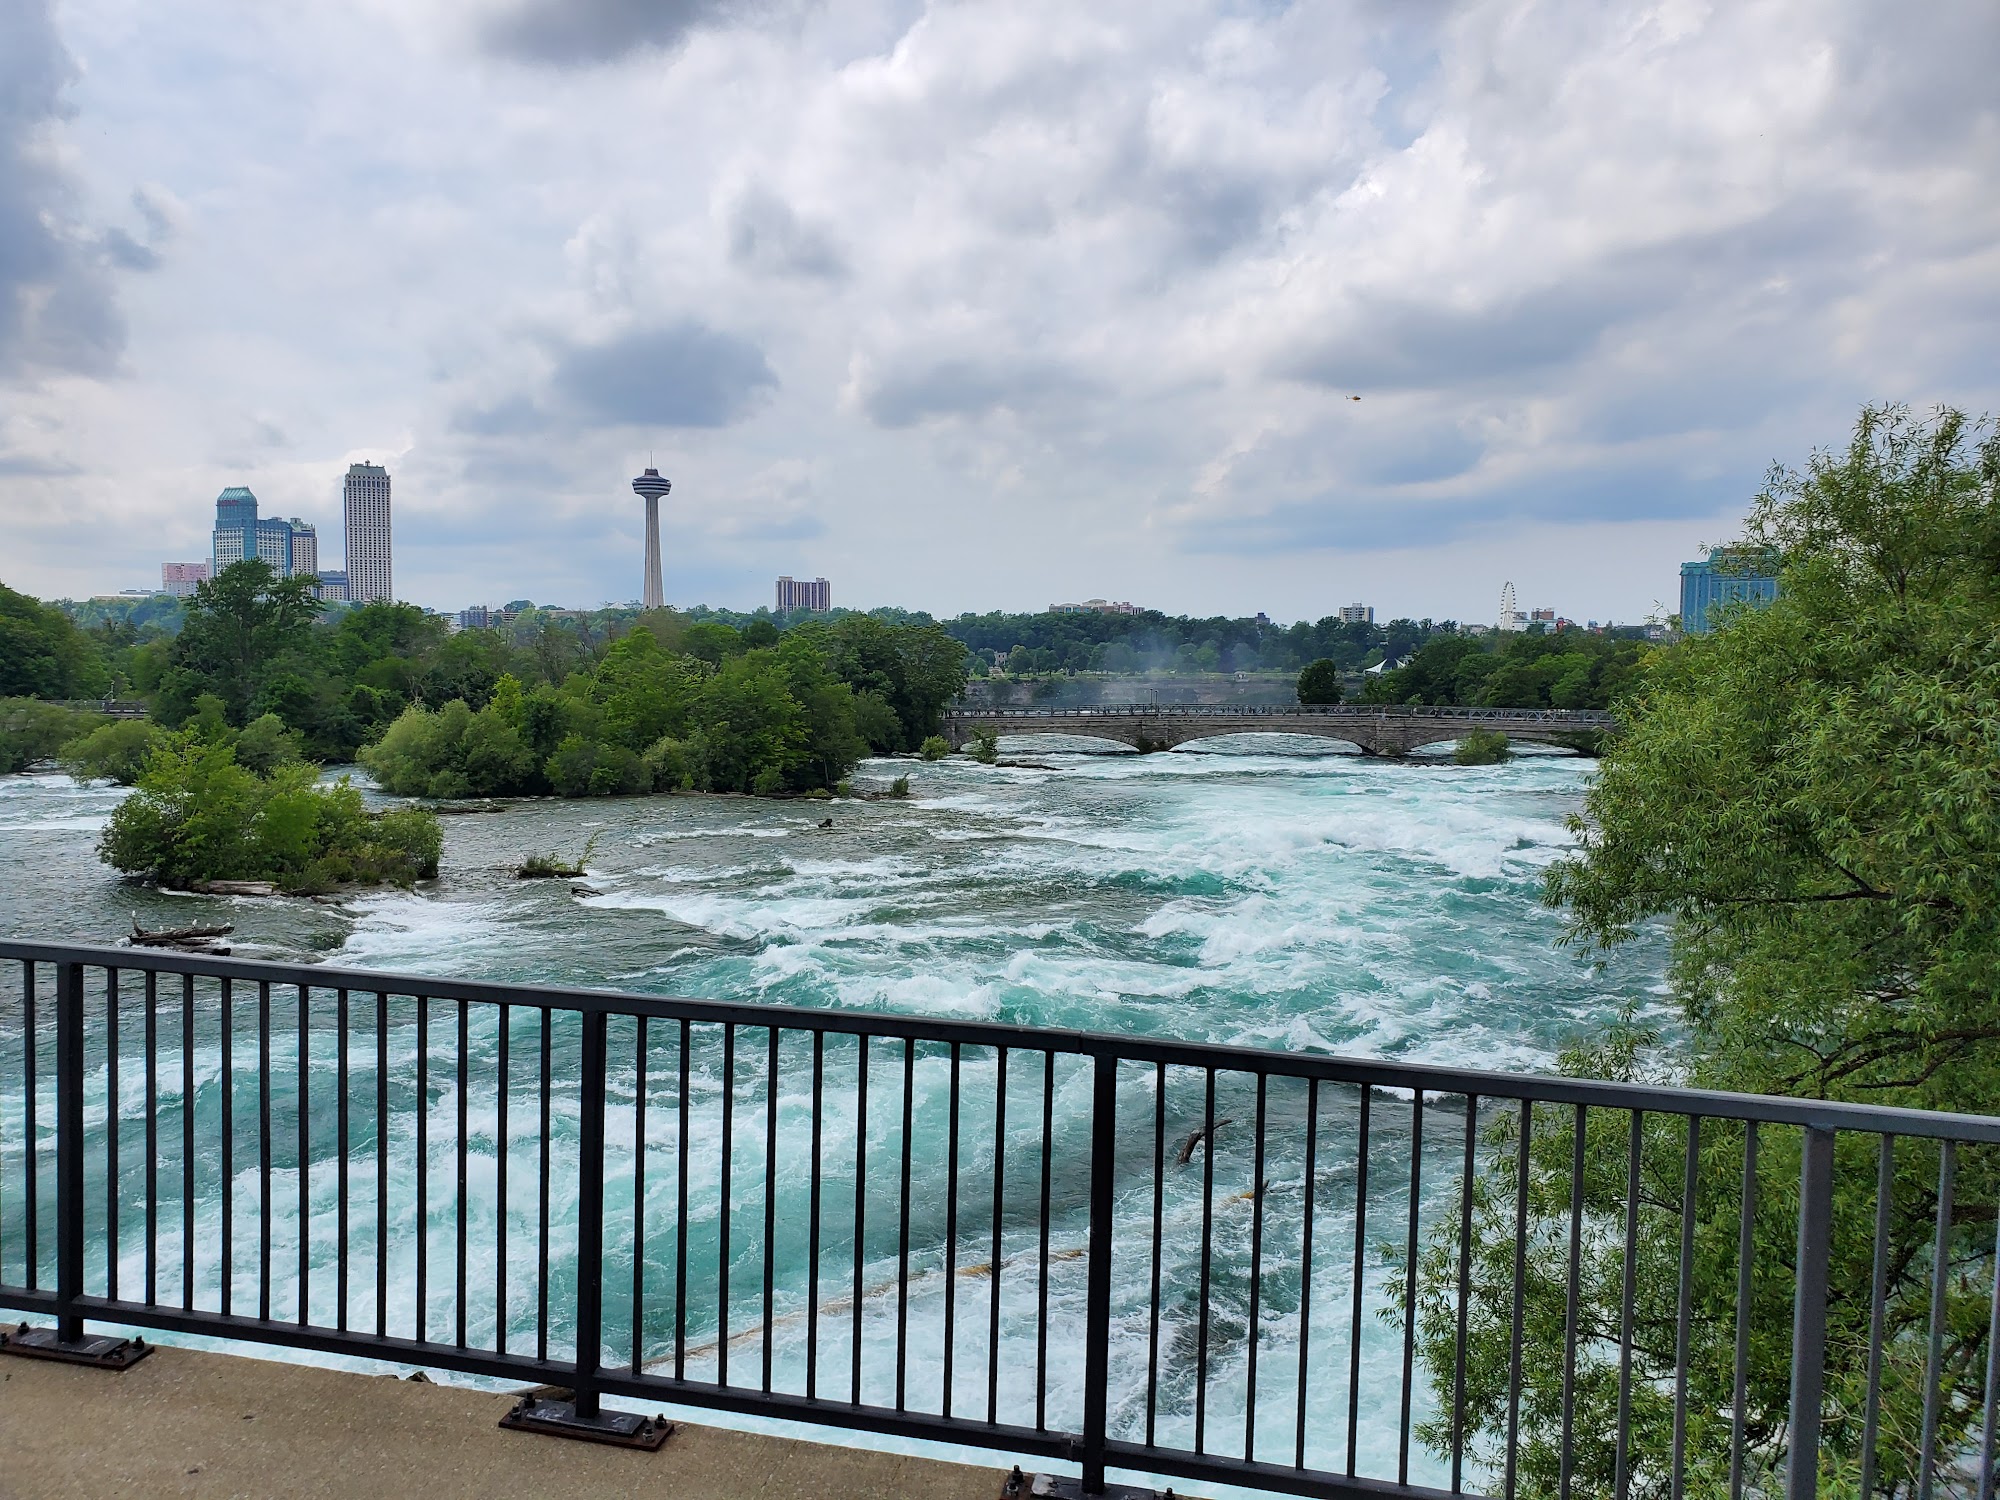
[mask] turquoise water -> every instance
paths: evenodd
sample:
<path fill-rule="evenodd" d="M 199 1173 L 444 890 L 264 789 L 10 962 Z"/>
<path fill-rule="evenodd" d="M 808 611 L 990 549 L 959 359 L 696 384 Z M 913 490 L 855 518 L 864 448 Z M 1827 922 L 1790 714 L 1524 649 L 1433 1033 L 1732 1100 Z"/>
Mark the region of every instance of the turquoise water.
<path fill-rule="evenodd" d="M 112 939 L 132 921 L 234 920 L 241 955 L 317 959 L 357 967 L 1103 1030 L 1270 1048 L 1533 1070 L 1627 1006 L 1658 1007 L 1663 950 L 1641 942 L 1602 968 L 1554 946 L 1560 919 L 1538 903 L 1540 872 L 1565 849 L 1590 764 L 1548 755 L 1480 769 L 1367 761 L 1271 739 L 1209 744 L 1155 757 L 1079 752 L 1073 741 L 1008 742 L 1047 769 L 876 761 L 856 779 L 863 788 L 908 772 L 911 799 L 815 804 L 716 798 L 529 804 L 448 819 L 445 870 L 434 888 L 319 903 L 181 897 L 122 886 L 94 860 L 90 840 L 121 794 L 47 775 L 0 779 L 0 873 L 11 934 Z M 960 1059 L 961 1181 L 955 1240 L 947 1236 L 949 1058 L 936 1048 L 910 1061 L 913 1138 L 901 1138 L 902 1053 L 877 1045 L 865 1130 L 854 1114 L 852 1044 L 829 1044 L 820 1123 L 828 1182 L 819 1359 L 841 1391 L 859 1339 L 865 1400 L 892 1401 L 899 1339 L 912 1407 L 937 1410 L 952 1299 L 955 1410 L 984 1413 L 993 1231 L 991 1138 L 997 1078 L 989 1052 Z M 1163 1173 L 1160 1331 L 1150 1301 L 1154 1075 L 1137 1068 L 1120 1078 L 1120 1115 L 1145 1127 L 1120 1159 L 1112 1427 L 1136 1436 L 1155 1338 L 1163 1351 L 1162 1440 L 1190 1441 L 1196 1332 L 1207 1311 L 1212 1430 L 1243 1432 L 1252 1227 L 1272 1246 L 1300 1245 L 1306 1181 L 1301 1091 L 1272 1087 L 1263 1193 L 1255 1193 L 1249 1087 L 1225 1077 L 1215 1113 L 1245 1123 L 1217 1134 L 1206 1242 L 1201 1168 Z M 803 1039 L 783 1044 L 775 1113 L 778 1151 L 767 1159 L 763 1037 L 745 1037 L 735 1061 L 734 1229 L 725 1338 L 713 1289 L 721 1259 L 720 1038 L 697 1031 L 690 1057 L 689 1373 L 755 1379 L 767 1339 L 778 1389 L 802 1389 L 811 1093 Z M 1344 1461 L 1354 1172 L 1336 1145 L 1352 1127 L 1352 1097 L 1322 1101 L 1311 1317 L 1300 1318 L 1297 1250 L 1265 1259 L 1255 1343 L 1268 1382 L 1258 1406 L 1258 1456 L 1290 1460 L 1299 1331 L 1312 1328 L 1309 1459 Z M 469 1337 L 533 1338 L 537 1243 L 533 1080 L 519 1070 L 540 1044 L 537 1021 L 518 1016 L 508 1037 L 517 1070 L 504 1133 L 490 1082 L 501 1038 L 495 1016 L 475 1011 L 467 1023 L 469 1161 Z M 632 1034 L 614 1027 L 610 1125 L 614 1220 L 642 1195 L 648 1235 L 639 1345 L 648 1360 L 668 1350 L 679 1120 L 656 1100 L 647 1118 L 641 1191 Z M 1009 1153 L 1000 1226 L 1001 1417 L 1033 1411 L 1040 1214 L 1032 1143 L 1044 1105 L 1039 1057 L 1008 1078 Z M 1081 1398 L 1084 1183 L 1062 1171 L 1051 1184 L 1047 1409 L 1052 1425 L 1074 1425 Z M 451 1267 L 456 1012 L 431 1019 L 425 1312 L 434 1334 L 455 1317 Z M 337 1202 L 328 1108 L 337 1049 L 321 1024 L 307 1033 L 309 1311 L 330 1316 Z M 1400 1338 L 1381 1317 L 1386 1286 L 1364 1275 L 1363 1468 L 1393 1468 Z M 1404 1234 L 1409 1111 L 1385 1106 L 1378 1117 L 1367 1241 Z M 299 1183 L 280 1152 L 271 1250 L 274 1315 L 298 1310 Z M 549 1265 L 559 1308 L 573 1259 L 574 1201 L 562 1187 L 575 1120 L 558 1112 Z M 377 1173 L 371 1123 L 358 1116 L 350 1166 L 358 1263 L 371 1244 Z M 197 1016 L 196 1137 L 219 1119 L 223 1059 L 212 1009 Z M 415 1015 L 391 1011 L 388 1081 L 397 1118 L 417 1111 Z M 391 1228 L 385 1275 L 393 1323 L 415 1321 L 418 1235 Z M 281 996 L 270 1062 L 275 1117 L 292 1120 L 300 1045 Z M 1089 1079 L 1064 1059 L 1046 1105 L 1058 1138 L 1074 1138 L 1088 1120 Z M 392 1125 L 387 1187 L 394 1225 L 415 1223 L 416 1143 Z M 221 1235 L 223 1165 L 212 1151 L 197 1163 L 193 1240 L 207 1248 Z M 510 866 L 529 851 L 577 854 L 595 837 L 585 880 L 518 882 Z M 894 1161 L 907 1148 L 912 1170 L 908 1319 L 893 1314 L 901 1218 Z M 858 1302 L 852 1297 L 853 1158 L 863 1137 L 870 1155 Z M 1170 1141 L 1204 1119 L 1199 1077 L 1168 1075 Z M 164 1189 L 160 1257 L 177 1292 L 183 1235 L 177 1180 Z M 255 1042 L 240 1029 L 231 1049 L 238 1117 L 254 1112 Z M 1442 1105 L 1427 1118 L 1426 1160 L 1453 1161 L 1463 1121 Z M 772 1323 L 761 1323 L 765 1173 L 775 1186 Z M 120 1078 L 125 1154 L 135 1149 L 147 1101 L 130 1064 Z M 238 1242 L 256 1245 L 256 1175 L 236 1161 Z M 253 1252 L 236 1260 L 230 1293 L 241 1311 L 263 1296 Z M 622 1357 L 631 1346 L 630 1296 L 608 1295 L 607 1336 Z M 161 1082 L 162 1159 L 177 1147 L 179 1079 Z M 145 1274 L 144 1245 L 122 1231 L 119 1273 L 128 1287 Z M 359 1098 L 375 1089 L 372 1033 L 349 1060 Z M 350 1318 L 374 1322 L 373 1261 L 350 1293 Z M 201 1250 L 198 1300 L 219 1297 L 221 1268 Z M 557 1029 L 554 1070 L 574 1077 L 575 1033 Z M 668 1038 L 656 1038 L 649 1097 L 675 1065 Z M 0 1128 L 0 1169 L 18 1171 L 19 1135 Z M 1214 1283 L 1206 1310 L 1195 1297 L 1204 1242 Z M 617 1242 L 608 1270 L 629 1282 L 632 1255 Z M 1425 1209 L 1450 1201 L 1450 1175 L 1439 1172 Z M 514 1186 L 504 1207 L 496 1190 L 503 1155 Z M 108 1116 L 97 1071 L 91 1128 Z M 498 1292 L 502 1224 L 508 1292 Z"/>

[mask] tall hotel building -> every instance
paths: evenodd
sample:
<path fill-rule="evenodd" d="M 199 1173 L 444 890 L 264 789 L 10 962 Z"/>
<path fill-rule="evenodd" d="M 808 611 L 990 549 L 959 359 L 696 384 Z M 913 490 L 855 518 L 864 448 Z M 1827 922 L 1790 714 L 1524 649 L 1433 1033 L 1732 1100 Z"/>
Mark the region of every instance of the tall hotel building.
<path fill-rule="evenodd" d="M 259 519 L 259 503 L 253 492 L 240 485 L 225 488 L 217 498 L 208 576 L 216 576 L 230 565 L 255 558 L 266 562 L 279 578 L 316 571 L 316 532 L 309 523 L 276 517 Z"/>
<path fill-rule="evenodd" d="M 346 598 L 358 603 L 393 599 L 391 529 L 390 477 L 384 467 L 366 463 L 355 463 L 347 471 L 344 488 Z"/>
<path fill-rule="evenodd" d="M 788 576 L 779 576 L 776 582 L 776 610 L 780 613 L 788 613 L 794 610 L 825 612 L 831 610 L 830 585 L 826 578 L 818 577 L 811 581 L 795 580 Z"/>

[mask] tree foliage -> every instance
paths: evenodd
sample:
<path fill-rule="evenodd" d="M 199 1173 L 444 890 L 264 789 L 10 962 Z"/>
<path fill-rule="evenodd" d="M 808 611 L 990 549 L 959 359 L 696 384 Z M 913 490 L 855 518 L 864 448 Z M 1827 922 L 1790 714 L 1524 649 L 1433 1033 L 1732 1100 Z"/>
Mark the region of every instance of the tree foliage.
<path fill-rule="evenodd" d="M 1336 705 L 1342 701 L 1342 690 L 1338 665 L 1330 659 L 1322 658 L 1309 664 L 1300 672 L 1296 691 L 1299 704 L 1304 705 Z"/>
<path fill-rule="evenodd" d="M 1816 454 L 1802 472 L 1774 470 L 1750 517 L 1748 544 L 1782 554 L 1781 597 L 1764 609 L 1732 609 L 1716 631 L 1646 657 L 1576 829 L 1580 850 L 1550 872 L 1548 898 L 1567 912 L 1570 941 L 1607 948 L 1660 921 L 1673 931 L 1672 986 L 1688 1041 L 1663 1057 L 1637 1029 L 1565 1058 L 1566 1070 L 1598 1076 L 1652 1076 L 1709 1087 L 1988 1114 L 2000 1089 L 2000 889 L 2000 522 L 2000 439 L 1952 410 L 1921 421 L 1899 407 L 1865 410 L 1846 450 Z M 1583 1142 L 1579 1335 L 1564 1339 L 1574 1119 L 1545 1110 L 1530 1141 L 1522 1431 L 1525 1492 L 1554 1491 L 1564 1349 L 1577 1356 L 1576 1485 L 1606 1493 L 1612 1484 L 1628 1171 L 1640 1176 L 1633 1332 L 1633 1495 L 1666 1495 L 1682 1228 L 1690 1232 L 1689 1493 L 1727 1493 L 1744 1142 L 1742 1127 L 1705 1125 L 1691 1151 L 1685 1121 L 1597 1112 Z M 1939 1199 L 1937 1148 L 1905 1141 L 1889 1178 L 1879 1492 L 1907 1493 L 1917 1476 Z M 1785 1445 L 1799 1134 L 1765 1130 L 1755 1177 L 1745 1429 L 1753 1489 L 1768 1488 Z M 1832 1493 L 1858 1484 L 1879 1159 L 1872 1139 L 1845 1133 L 1836 1157 L 1823 1478 Z M 1961 1147 L 1945 1246 L 1939 1453 L 1958 1451 L 1980 1414 L 2000 1164 L 1986 1148 Z M 1491 1454 L 1505 1432 L 1517 1142 L 1511 1122 L 1489 1137 L 1492 1169 L 1476 1183 L 1468 1383 L 1474 1444 Z M 1420 1291 L 1421 1344 L 1434 1386 L 1447 1398 L 1454 1378 L 1456 1223 L 1432 1238 Z"/>
<path fill-rule="evenodd" d="M 292 759 L 262 775 L 237 762 L 237 745 L 190 730 L 168 736 L 152 753 L 132 795 L 116 808 L 100 839 L 100 855 L 118 870 L 177 887 L 216 881 L 269 881 L 296 893 L 323 891 L 345 884 L 406 884 L 436 875 L 443 845 L 436 815 L 410 808 L 370 815 L 358 791 L 344 778 L 330 786 L 317 784 L 318 767 Z"/>
<path fill-rule="evenodd" d="M 60 610 L 0 584 L 0 698 L 62 699 L 96 697 L 109 693 L 112 679 L 91 640 Z"/>
<path fill-rule="evenodd" d="M 1367 679 L 1363 701 L 1518 708 L 1601 709 L 1611 706 L 1634 682 L 1641 661 L 1651 648 L 1642 641 L 1576 630 L 1485 636 L 1435 635 L 1425 642 L 1404 666 Z"/>
<path fill-rule="evenodd" d="M 441 797 L 530 794 L 578 797 L 692 790 L 768 794 L 834 788 L 872 748 L 896 748 L 935 729 L 943 704 L 963 686 L 964 651 L 929 627 L 894 627 L 856 616 L 863 626 L 847 636 L 818 623 L 770 633 L 776 644 L 752 647 L 744 634 L 712 622 L 659 631 L 652 622 L 611 643 L 588 669 L 572 672 L 558 685 L 527 685 L 510 674 L 500 679 L 482 708 L 458 698 L 433 709 L 413 703 L 361 757 L 383 788 L 399 794 Z M 661 645 L 662 632 L 680 646 L 691 638 L 717 649 L 715 662 Z"/>

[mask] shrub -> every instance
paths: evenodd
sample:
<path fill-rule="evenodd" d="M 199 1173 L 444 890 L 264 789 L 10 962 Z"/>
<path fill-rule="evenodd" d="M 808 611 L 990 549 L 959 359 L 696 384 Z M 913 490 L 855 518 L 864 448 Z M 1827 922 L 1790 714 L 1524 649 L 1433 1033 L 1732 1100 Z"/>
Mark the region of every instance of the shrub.
<path fill-rule="evenodd" d="M 949 755 L 951 748 L 948 742 L 940 735 L 932 735 L 925 738 L 920 747 L 919 753 L 922 759 L 927 762 L 939 761 Z"/>
<path fill-rule="evenodd" d="M 14 773 L 36 762 L 54 757 L 66 746 L 105 722 L 100 716 L 30 699 L 0 699 L 0 773 Z"/>
<path fill-rule="evenodd" d="M 695 764 L 686 741 L 663 735 L 646 752 L 643 758 L 654 791 L 671 793 L 689 790 L 693 785 Z"/>
<path fill-rule="evenodd" d="M 1454 761 L 1460 765 L 1482 765 L 1499 763 L 1509 759 L 1509 741 L 1504 733 L 1474 728 L 1458 741 L 1454 754 Z"/>
<path fill-rule="evenodd" d="M 79 781 L 107 779 L 129 787 L 137 782 L 148 758 L 164 737 L 151 723 L 138 720 L 106 722 L 95 730 L 65 745 L 61 752 L 62 768 Z"/>
<path fill-rule="evenodd" d="M 910 784 L 908 775 L 902 775 L 892 781 L 889 795 L 894 798 L 907 798 L 910 794 Z"/>
<path fill-rule="evenodd" d="M 237 763 L 235 745 L 184 732 L 162 737 L 137 780 L 137 789 L 114 813 L 99 841 L 100 856 L 119 870 L 180 887 L 215 881 L 270 881 L 291 892 L 321 891 L 339 884 L 404 884 L 436 876 L 442 850 L 442 830 L 434 813 L 412 809 L 369 815 L 358 791 L 344 778 L 332 786 L 317 785 L 317 766 L 293 761 L 263 777 Z"/>
<path fill-rule="evenodd" d="M 975 730 L 967 752 L 975 761 L 987 765 L 996 764 L 998 757 L 998 733 L 987 726 Z"/>

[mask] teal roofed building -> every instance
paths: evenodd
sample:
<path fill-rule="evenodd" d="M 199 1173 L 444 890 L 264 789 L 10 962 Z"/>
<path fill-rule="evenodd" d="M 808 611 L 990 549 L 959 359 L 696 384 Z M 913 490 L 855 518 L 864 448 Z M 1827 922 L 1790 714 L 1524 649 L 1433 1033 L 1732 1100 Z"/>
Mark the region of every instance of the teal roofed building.
<path fill-rule="evenodd" d="M 1681 564 L 1681 629 L 1685 635 L 1707 634 L 1715 625 L 1714 612 L 1727 605 L 1745 601 L 1761 605 L 1777 598 L 1779 590 L 1779 561 L 1775 553 L 1742 547 L 1712 548 L 1707 560 Z"/>
<path fill-rule="evenodd" d="M 313 554 L 306 561 L 308 571 L 316 561 L 316 537 L 311 526 L 279 518 L 259 518 L 257 496 L 246 486 L 230 486 L 221 491 L 216 502 L 216 517 L 212 533 L 211 576 L 219 575 L 228 566 L 254 557 L 267 562 L 279 577 L 290 577 L 295 571 L 295 537 L 304 543 L 298 551 Z"/>

